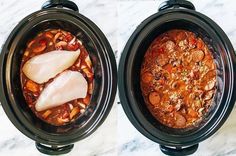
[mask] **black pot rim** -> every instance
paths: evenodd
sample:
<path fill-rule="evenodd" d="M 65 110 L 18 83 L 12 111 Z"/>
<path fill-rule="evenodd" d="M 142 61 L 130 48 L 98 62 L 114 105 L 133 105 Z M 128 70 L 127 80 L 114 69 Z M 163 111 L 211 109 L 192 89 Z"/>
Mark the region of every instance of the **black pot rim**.
<path fill-rule="evenodd" d="M 124 48 L 120 60 L 118 70 L 118 84 L 120 99 L 123 108 L 128 118 L 135 128 L 142 134 L 151 140 L 160 144 L 163 145 L 175 147 L 184 147 L 193 145 L 198 143 L 206 139 L 216 132 L 223 124 L 229 115 L 233 108 L 236 97 L 232 96 L 236 93 L 234 89 L 236 87 L 236 83 L 234 82 L 236 75 L 235 76 L 236 58 L 234 52 L 233 47 L 228 38 L 221 28 L 212 20 L 206 16 L 200 13 L 193 10 L 187 9 L 173 8 L 164 10 L 152 15 L 146 19 L 138 26 L 129 39 Z M 136 108 L 135 111 L 131 105 L 137 105 L 131 102 L 132 96 L 128 93 L 130 92 L 129 87 L 127 90 L 127 85 L 126 74 L 128 70 L 130 70 L 127 66 L 128 62 L 130 62 L 129 58 L 130 52 L 134 44 L 137 40 L 141 40 L 139 36 L 145 27 L 155 20 L 163 16 L 167 17 L 170 13 L 174 13 L 177 17 L 177 14 L 186 14 L 197 17 L 205 22 L 215 31 L 222 41 L 226 50 L 228 53 L 226 54 L 229 60 L 230 75 L 231 81 L 230 79 L 231 84 L 229 87 L 229 94 L 224 104 L 220 104 L 224 111 L 219 114 L 219 118 L 215 120 L 215 122 L 209 129 L 205 129 L 204 133 L 200 134 L 198 133 L 190 137 L 186 138 L 181 138 L 181 136 L 171 136 L 171 135 L 167 138 L 161 139 L 156 136 L 152 133 L 151 133 L 149 129 L 145 128 L 144 124 L 147 124 L 147 122 L 140 121 L 135 114 Z M 177 141 L 176 138 L 180 139 L 182 141 Z"/>
<path fill-rule="evenodd" d="M 0 89 L 2 93 L 0 95 L 1 100 L 4 110 L 8 117 L 15 126 L 19 130 L 24 134 L 33 140 L 37 142 L 42 143 L 49 145 L 63 145 L 73 143 L 86 137 L 93 133 L 105 120 L 109 113 L 112 107 L 115 97 L 116 93 L 117 81 L 117 70 L 116 63 L 113 51 L 110 45 L 105 36 L 99 28 L 90 20 L 77 12 L 70 10 L 58 8 L 51 8 L 47 9 L 40 10 L 29 15 L 19 22 L 19 23 L 13 30 L 6 41 L 2 49 L 1 55 L 0 60 L 1 58 L 0 64 L 1 62 L 0 78 L 2 85 L 7 81 L 4 77 L 6 72 L 6 68 L 5 70 L 8 54 L 9 49 L 11 46 L 11 42 L 17 35 L 18 31 L 28 23 L 29 23 L 35 19 L 42 17 L 45 17 L 45 20 L 51 14 L 55 13 L 59 15 L 61 14 L 65 14 L 83 22 L 91 31 L 96 38 L 97 44 L 101 47 L 104 52 L 104 58 L 106 61 L 106 66 L 102 67 L 107 69 L 108 74 L 107 85 L 108 86 L 106 89 L 107 93 L 103 93 L 103 105 L 101 110 L 98 115 L 98 117 L 95 121 L 91 122 L 91 126 L 87 129 L 85 133 L 81 134 L 74 134 L 70 136 L 68 135 L 59 135 L 61 136 L 48 134 L 35 130 L 37 129 L 32 130 L 29 125 L 25 126 L 22 123 L 15 112 L 13 110 L 9 102 L 9 97 L 7 93 L 7 89 L 5 86 L 1 85 Z"/>

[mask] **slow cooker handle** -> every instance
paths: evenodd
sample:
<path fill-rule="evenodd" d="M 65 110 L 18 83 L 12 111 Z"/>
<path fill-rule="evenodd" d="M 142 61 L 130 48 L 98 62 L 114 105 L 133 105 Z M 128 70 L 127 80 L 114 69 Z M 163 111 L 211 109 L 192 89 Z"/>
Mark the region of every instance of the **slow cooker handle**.
<path fill-rule="evenodd" d="M 167 155 L 181 156 L 190 155 L 194 153 L 195 153 L 198 148 L 198 144 L 195 144 L 195 145 L 187 147 L 181 148 L 174 148 L 176 149 L 168 147 L 164 145 L 160 145 L 160 148 L 163 153 Z"/>
<path fill-rule="evenodd" d="M 79 11 L 78 7 L 74 2 L 67 0 L 49 0 L 47 1 L 43 4 L 42 9 L 45 9 L 55 7 L 63 7 L 71 9 L 75 11 Z"/>
<path fill-rule="evenodd" d="M 160 11 L 165 10 L 171 8 L 177 8 L 181 7 L 193 10 L 195 10 L 195 9 L 194 5 L 190 2 L 185 0 L 168 0 L 164 2 L 160 5 L 158 10 Z"/>
<path fill-rule="evenodd" d="M 69 153 L 73 148 L 74 146 L 74 144 L 73 144 L 62 146 L 58 147 L 60 146 L 55 146 L 49 147 L 37 142 L 34 144 L 36 144 L 36 148 L 42 153 L 49 155 L 57 155 Z"/>

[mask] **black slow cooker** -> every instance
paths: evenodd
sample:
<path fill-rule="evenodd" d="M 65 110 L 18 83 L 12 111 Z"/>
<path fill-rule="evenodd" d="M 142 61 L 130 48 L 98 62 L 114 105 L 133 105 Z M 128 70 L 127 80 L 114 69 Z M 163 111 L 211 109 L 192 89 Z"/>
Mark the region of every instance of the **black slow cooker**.
<path fill-rule="evenodd" d="M 5 112 L 11 121 L 23 134 L 32 139 L 35 140 L 37 148 L 40 152 L 52 155 L 53 154 L 61 154 L 69 152 L 73 147 L 73 143 L 88 136 L 96 130 L 103 122 L 106 118 L 112 107 L 116 92 L 117 80 L 117 71 L 115 58 L 111 46 L 102 32 L 93 22 L 78 12 L 78 7 L 74 2 L 63 0 L 53 0 L 47 2 L 43 5 L 42 10 L 33 13 L 21 20 L 11 33 L 3 46 L 1 53 L 0 60 L 0 99 Z M 63 126 L 53 126 L 37 118 L 27 105 L 21 89 L 20 78 L 20 65 L 24 50 L 26 47 L 26 43 L 42 30 L 53 29 L 61 29 L 70 32 L 82 41 L 89 54 L 93 64 L 94 72 L 94 89 L 90 104 L 83 115 L 74 122 Z"/>
<path fill-rule="evenodd" d="M 152 15 L 146 19 L 138 26 L 129 39 L 124 49 L 120 59 L 118 71 L 118 78 L 119 92 L 121 103 L 126 114 L 130 121 L 138 131 L 151 140 L 159 144 L 162 152 L 168 155 L 186 155 L 194 153 L 197 149 L 200 142 L 206 139 L 216 132 L 222 125 L 228 117 L 234 105 L 236 97 L 236 85 L 235 81 L 236 75 L 236 59 L 231 42 L 221 28 L 212 20 L 206 16 L 196 11 L 193 4 L 184 0 L 170 0 L 163 3 L 159 8 L 159 12 Z M 192 128 L 175 129 L 166 126 L 157 121 L 148 110 L 145 104 L 140 88 L 140 74 L 141 64 L 145 53 L 153 40 L 159 35 L 171 29 L 183 29 L 193 32 L 202 38 L 212 52 L 217 68 L 217 89 L 212 106 L 209 112 L 202 121 L 199 126 Z"/>

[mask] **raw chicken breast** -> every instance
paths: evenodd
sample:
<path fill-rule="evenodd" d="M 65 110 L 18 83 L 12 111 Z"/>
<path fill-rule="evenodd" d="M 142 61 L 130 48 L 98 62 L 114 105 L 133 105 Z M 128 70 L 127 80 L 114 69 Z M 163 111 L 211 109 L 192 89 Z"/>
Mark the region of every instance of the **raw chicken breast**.
<path fill-rule="evenodd" d="M 63 50 L 56 50 L 50 52 L 39 55 L 36 56 L 28 60 L 24 65 L 22 70 L 27 77 L 37 83 L 41 84 L 47 81 L 71 66 L 72 66 L 79 56 L 80 54 L 80 50 L 74 51 L 68 51 L 70 52 Z"/>
<path fill-rule="evenodd" d="M 45 88 L 42 92 L 37 101 L 35 107 L 37 111 L 41 111 L 58 106 L 75 99 L 80 98 L 85 98 L 87 93 L 88 87 L 87 81 L 86 80 L 80 72 L 67 70 L 62 73 L 57 77 L 47 86 Z"/>

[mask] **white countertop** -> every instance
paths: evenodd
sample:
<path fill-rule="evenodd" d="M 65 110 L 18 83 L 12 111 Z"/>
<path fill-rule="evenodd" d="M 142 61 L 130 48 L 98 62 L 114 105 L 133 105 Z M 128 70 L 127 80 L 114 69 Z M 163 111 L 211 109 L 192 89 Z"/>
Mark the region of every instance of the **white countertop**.
<path fill-rule="evenodd" d="M 107 118 L 100 128 L 90 136 L 83 140 L 76 143 L 72 152 L 66 155 L 95 156 L 142 156 L 163 155 L 159 149 L 159 145 L 146 138 L 137 131 L 128 120 L 120 104 L 117 105 L 118 95 L 112 110 Z M 78 0 L 73 1 L 78 5 L 80 12 L 97 24 L 107 37 L 112 47 L 116 54 L 117 61 L 129 37 L 138 25 L 146 18 L 156 12 L 161 0 L 129 0 L 98 0 L 88 0 L 84 1 Z M 6 156 L 7 155 L 16 156 L 20 155 L 31 156 L 43 155 L 36 150 L 34 142 L 17 130 L 9 120 L 0 105 L 0 155 Z M 203 13 L 213 19 L 227 34 L 236 49 L 236 1 L 230 0 L 192 0 L 195 6 L 197 11 Z M 201 143 L 198 150 L 194 155 L 199 156 L 223 156 L 236 155 L 236 124 L 236 109 L 234 109 L 226 122 L 220 130 L 216 132 L 213 136 Z M 21 1 L 13 0 L 0 1 L 0 47 L 4 42 L 8 35 L 20 20 L 29 14 L 40 9 L 45 0 L 39 0 L 35 1 L 29 0 L 23 0 Z"/>

